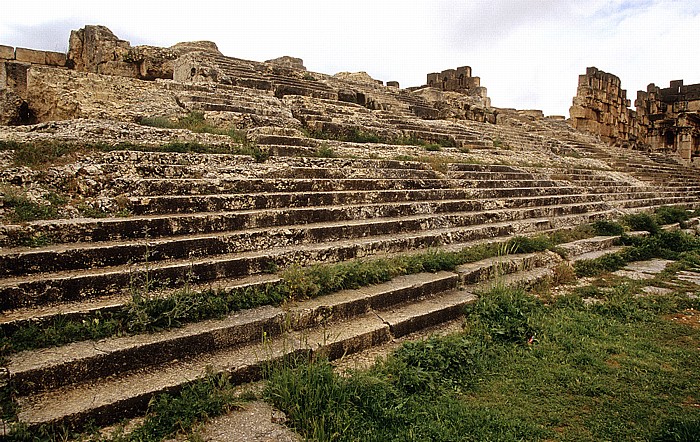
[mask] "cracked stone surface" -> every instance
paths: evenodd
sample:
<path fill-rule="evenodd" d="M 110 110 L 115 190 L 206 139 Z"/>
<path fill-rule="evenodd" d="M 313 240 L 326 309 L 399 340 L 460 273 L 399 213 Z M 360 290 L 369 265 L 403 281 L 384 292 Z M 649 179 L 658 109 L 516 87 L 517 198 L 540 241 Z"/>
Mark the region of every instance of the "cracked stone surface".
<path fill-rule="evenodd" d="M 615 275 L 629 278 L 635 280 L 640 280 L 651 279 L 664 270 L 667 266 L 674 261 L 659 259 L 655 259 L 653 260 L 636 262 L 628 264 L 624 269 L 614 272 Z"/>

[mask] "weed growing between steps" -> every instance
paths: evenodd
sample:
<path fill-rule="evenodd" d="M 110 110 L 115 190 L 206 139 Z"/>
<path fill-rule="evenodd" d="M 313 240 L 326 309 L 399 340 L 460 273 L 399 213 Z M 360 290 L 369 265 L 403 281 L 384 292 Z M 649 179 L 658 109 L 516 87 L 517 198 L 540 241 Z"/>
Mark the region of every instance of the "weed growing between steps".
<path fill-rule="evenodd" d="M 252 156 L 257 162 L 265 162 L 269 157 L 269 152 L 263 150 L 256 145 L 245 140 L 244 136 L 232 137 L 233 146 L 217 145 L 207 145 L 196 142 L 184 142 L 178 141 L 156 145 L 145 145 L 126 142 L 115 144 L 99 143 L 80 143 L 49 140 L 39 140 L 30 143 L 0 140 L 0 151 L 14 150 L 13 161 L 15 166 L 23 166 L 38 170 L 43 170 L 49 167 L 64 165 L 75 161 L 77 155 L 93 152 L 103 152 L 127 150 L 151 152 L 190 153 L 215 154 L 232 154 Z"/>
<path fill-rule="evenodd" d="M 406 440 L 450 441 L 455 440 L 565 440 L 586 441 L 609 440 L 696 440 L 700 430 L 700 399 L 697 376 L 700 365 L 697 349 L 700 344 L 700 329 L 668 320 L 666 316 L 700 308 L 700 302 L 681 294 L 639 297 L 625 285 L 607 291 L 597 303 L 584 303 L 585 294 L 575 292 L 562 297 L 540 300 L 520 290 L 497 287 L 470 308 L 464 332 L 455 335 L 409 343 L 368 370 L 353 371 L 347 377 L 335 374 L 329 362 L 321 358 L 297 367 L 280 366 L 270 374 L 265 396 L 277 407 L 286 412 L 294 428 L 310 440 L 367 441 Z"/>
<path fill-rule="evenodd" d="M 657 231 L 657 233 L 647 237 L 632 237 L 623 235 L 621 240 L 623 245 L 630 246 L 618 252 L 605 255 L 595 259 L 578 261 L 574 265 L 575 270 L 578 277 L 595 276 L 605 272 L 613 272 L 621 269 L 631 262 L 660 258 L 672 260 L 677 260 L 688 267 L 692 267 L 700 255 L 700 238 L 686 234 L 680 231 Z"/>
<path fill-rule="evenodd" d="M 158 442 L 181 433 L 185 433 L 212 417 L 218 416 L 241 406 L 245 399 L 234 391 L 234 387 L 226 373 L 209 373 L 202 379 L 186 385 L 177 393 L 158 395 L 150 401 L 147 412 L 142 422 L 127 433 L 118 427 L 111 435 L 101 436 L 97 430 L 75 433 L 65 426 L 46 425 L 32 431 L 22 426 L 16 427 L 11 435 L 3 440 L 22 442 L 57 442 L 66 440 L 112 442 Z"/>
<path fill-rule="evenodd" d="M 31 199 L 28 194 L 8 186 L 0 189 L 4 206 L 10 209 L 5 218 L 8 222 L 24 222 L 45 219 L 54 219 L 58 217 L 60 208 L 64 206 L 68 201 L 66 197 L 55 192 L 51 192 L 45 195 L 42 202 Z"/>
<path fill-rule="evenodd" d="M 326 140 L 334 140 L 346 142 L 382 144 L 419 146 L 429 151 L 438 151 L 444 148 L 456 147 L 458 143 L 452 138 L 444 138 L 434 141 L 429 141 L 419 138 L 414 134 L 403 136 L 388 137 L 377 133 L 353 127 L 349 128 L 342 132 L 333 132 L 322 130 L 304 130 L 305 135 L 310 138 Z"/>
<path fill-rule="evenodd" d="M 173 120 L 163 117 L 145 117 L 140 119 L 139 123 L 146 126 L 173 129 L 185 129 L 197 133 L 206 133 L 218 135 L 227 135 L 234 141 L 241 144 L 247 144 L 245 132 L 239 131 L 233 127 L 225 129 L 215 126 L 206 121 L 205 117 L 203 112 L 193 111 L 186 115 L 178 118 L 177 120 Z"/>
<path fill-rule="evenodd" d="M 288 300 L 315 297 L 346 289 L 352 289 L 385 282 L 399 276 L 424 272 L 452 271 L 459 265 L 499 255 L 506 249 L 509 253 L 528 253 L 555 248 L 556 244 L 595 235 L 588 226 L 572 230 L 556 232 L 548 236 L 511 238 L 505 245 L 499 243 L 483 244 L 454 252 L 431 251 L 410 255 L 400 255 L 389 258 L 347 261 L 333 264 L 321 264 L 304 267 L 293 265 L 281 273 L 282 282 L 229 290 L 214 290 L 194 291 L 188 286 L 167 296 L 152 292 L 150 288 L 155 281 L 137 281 L 131 287 L 132 301 L 116 311 L 106 311 L 74 318 L 62 316 L 40 323 L 32 323 L 0 331 L 0 356 L 7 356 L 19 351 L 64 345 L 71 342 L 157 331 L 176 327 L 206 319 L 221 318 L 232 312 L 267 305 L 277 306 Z"/>

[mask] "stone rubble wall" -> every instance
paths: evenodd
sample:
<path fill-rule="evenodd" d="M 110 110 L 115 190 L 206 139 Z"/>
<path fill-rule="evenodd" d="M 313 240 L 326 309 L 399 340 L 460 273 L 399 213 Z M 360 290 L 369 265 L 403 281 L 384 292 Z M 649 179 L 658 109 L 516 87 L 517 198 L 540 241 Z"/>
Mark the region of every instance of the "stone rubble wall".
<path fill-rule="evenodd" d="M 589 67 L 585 75 L 579 76 L 577 94 L 570 109 L 571 122 L 574 127 L 580 130 L 597 134 L 607 143 L 615 145 L 623 145 L 630 141 L 636 140 L 638 132 L 634 116 L 634 112 L 628 109 L 631 103 L 626 94 L 626 90 L 622 89 L 620 79 L 616 76 L 599 70 L 594 67 Z"/>
<path fill-rule="evenodd" d="M 671 81 L 669 88 L 661 88 L 653 84 L 649 84 L 646 91 L 638 91 L 635 103 L 636 110 L 630 109 L 631 102 L 626 96 L 626 91 L 621 89 L 620 78 L 589 66 L 585 75 L 579 76 L 579 85 L 570 110 L 571 124 L 577 129 L 600 136 L 602 140 L 610 144 L 666 152 L 677 156 L 686 161 L 700 160 L 700 84 L 684 85 L 682 80 Z"/>
<path fill-rule="evenodd" d="M 0 45 L 0 125 L 15 125 L 27 121 L 29 117 L 29 112 L 27 102 L 27 77 L 29 69 L 33 66 L 48 66 L 54 68 L 64 68 L 66 64 L 66 54 L 57 52 L 44 51 Z"/>
<path fill-rule="evenodd" d="M 92 118 L 125 121 L 138 121 L 141 117 L 159 115 L 178 115 L 183 113 L 183 109 L 178 105 L 175 94 L 161 83 L 141 81 L 137 79 L 115 76 L 110 76 L 67 70 L 59 70 L 46 67 L 32 67 L 28 72 L 27 81 L 28 87 L 27 98 L 35 119 L 40 122 L 82 118 Z"/>

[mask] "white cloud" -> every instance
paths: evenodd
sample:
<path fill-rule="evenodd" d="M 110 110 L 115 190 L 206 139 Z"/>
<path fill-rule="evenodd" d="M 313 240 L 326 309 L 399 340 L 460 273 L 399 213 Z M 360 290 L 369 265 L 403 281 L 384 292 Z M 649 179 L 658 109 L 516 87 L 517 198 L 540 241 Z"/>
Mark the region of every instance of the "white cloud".
<path fill-rule="evenodd" d="M 464 65 L 472 66 L 474 74 L 480 76 L 496 106 L 543 109 L 548 114 L 567 114 L 579 75 L 592 65 L 619 76 L 631 99 L 651 81 L 663 86 L 673 79 L 685 78 L 687 84 L 700 82 L 700 64 L 696 47 L 700 37 L 700 3 L 689 0 L 536 0 L 340 1 L 316 0 L 302 1 L 260 0 L 253 2 L 216 2 L 196 3 L 123 0 L 119 2 L 37 0 L 29 4 L 11 3 L 5 6 L 0 22 L 0 44 L 65 51 L 70 30 L 86 24 L 104 24 L 119 36 L 136 44 L 170 45 L 186 40 L 214 40 L 226 55 L 256 60 L 288 55 L 302 57 L 309 69 L 326 73 L 365 70 L 378 79 L 400 81 L 403 86 L 422 85 L 427 73 Z"/>

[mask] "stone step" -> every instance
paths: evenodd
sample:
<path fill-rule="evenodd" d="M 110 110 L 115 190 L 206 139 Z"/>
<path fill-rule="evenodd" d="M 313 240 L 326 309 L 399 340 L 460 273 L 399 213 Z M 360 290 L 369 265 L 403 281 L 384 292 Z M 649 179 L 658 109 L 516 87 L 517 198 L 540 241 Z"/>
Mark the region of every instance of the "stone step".
<path fill-rule="evenodd" d="M 397 278 L 390 282 L 357 290 L 342 291 L 322 298 L 288 304 L 283 308 L 270 306 L 235 313 L 222 320 L 208 320 L 165 331 L 151 334 L 103 339 L 97 342 L 86 341 L 69 344 L 58 348 L 23 352 L 12 356 L 7 368 L 19 394 L 25 395 L 104 377 L 117 375 L 123 372 L 161 365 L 176 359 L 181 359 L 259 340 L 262 336 L 273 337 L 279 335 L 287 326 L 291 330 L 299 330 L 317 326 L 325 322 L 349 319 L 372 310 L 381 310 L 400 303 L 404 303 L 456 288 L 459 279 L 456 274 L 449 272 L 440 272 L 433 274 L 417 274 Z"/>
<path fill-rule="evenodd" d="M 574 196 L 513 198 L 507 201 L 497 200 L 464 200 L 433 202 L 423 207 L 399 204 L 394 207 L 376 207 L 375 216 L 353 216 L 354 211 L 345 216 L 339 207 L 323 221 L 302 224 L 290 223 L 275 225 L 274 221 L 279 219 L 279 212 L 273 212 L 272 222 L 265 221 L 261 212 L 253 212 L 253 220 L 237 223 L 248 227 L 239 231 L 228 231 L 215 235 L 205 233 L 163 237 L 159 239 L 151 237 L 142 242 L 108 241 L 110 242 L 68 244 L 29 249 L 23 248 L 0 251 L 1 276 L 7 276 L 121 265 L 148 261 L 152 263 L 171 259 L 196 258 L 221 254 L 252 251 L 276 246 L 290 246 L 295 244 L 320 242 L 331 239 L 347 239 L 418 231 L 448 226 L 456 227 L 503 220 L 505 215 L 498 212 L 510 208 L 517 219 L 547 215 L 552 207 L 565 213 L 570 209 L 597 210 L 608 200 L 598 195 L 572 195 Z M 638 200 L 632 200 L 625 203 L 633 206 Z M 312 217 L 299 216 L 298 219 L 311 219 Z M 613 199 L 620 196 L 612 193 Z"/>
<path fill-rule="evenodd" d="M 500 194 L 496 198 L 490 197 L 479 198 L 478 192 L 473 189 L 461 189 L 445 189 L 369 192 L 365 191 L 303 194 L 297 193 L 224 195 L 167 196 L 133 197 L 126 206 L 132 214 L 139 216 L 207 212 L 250 211 L 249 210 L 306 208 L 328 206 L 352 206 L 368 204 L 412 203 L 436 201 L 462 201 L 465 206 L 454 208 L 458 210 L 487 210 L 491 207 L 514 207 L 559 204 L 569 204 L 577 202 L 608 201 L 622 198 L 621 193 L 575 194 L 564 192 L 549 195 L 519 196 L 506 195 L 510 199 L 503 201 L 504 195 Z M 633 196 L 637 198 L 649 198 L 659 196 L 654 192 L 635 192 Z"/>
<path fill-rule="evenodd" d="M 118 338 L 92 343 L 69 344 L 53 352 L 52 360 L 34 358 L 36 352 L 17 355 L 9 365 L 13 380 L 25 386 L 24 395 L 19 398 L 19 419 L 32 427 L 44 423 L 63 423 L 78 426 L 89 420 L 101 425 L 142 413 L 153 395 L 162 392 L 172 392 L 208 373 L 228 372 L 234 384 L 246 382 L 259 378 L 264 361 L 278 360 L 287 355 L 320 352 L 334 359 L 461 316 L 466 305 L 476 299 L 469 289 L 481 287 L 476 285 L 460 290 L 453 289 L 459 279 L 457 273 L 442 272 L 435 274 L 419 274 L 398 278 L 388 283 L 356 290 L 350 290 L 311 300 L 290 304 L 287 311 L 270 307 L 239 313 L 217 322 L 217 328 L 196 324 L 177 330 L 144 337 Z M 146 357 L 156 345 L 178 348 L 176 353 L 169 356 L 175 360 L 155 361 Z M 194 347 L 194 335 L 215 348 L 206 352 Z M 521 275 L 531 281 L 534 270 L 528 267 Z M 266 338 L 262 343 L 255 342 L 256 331 Z M 179 346 L 167 341 L 165 334 L 171 334 Z M 508 277 L 509 284 L 520 279 L 518 274 Z M 232 330 L 242 326 L 244 337 Z M 201 326 L 203 333 L 188 333 Z M 89 372 L 88 379 L 80 376 L 81 372 Z M 120 360 L 129 360 L 129 369 Z M 287 324 L 287 328 L 280 328 L 281 323 Z M 211 345 L 210 335 L 216 337 Z M 270 333 L 263 334 L 269 326 Z M 244 344 L 240 339 L 250 339 Z"/>
<path fill-rule="evenodd" d="M 232 212 L 210 212 L 112 218 L 54 220 L 33 222 L 6 232 L 9 237 L 25 234 L 45 235 L 55 244 L 85 242 L 119 241 L 137 239 L 153 239 L 186 233 L 192 235 L 291 225 L 370 219 L 375 218 L 408 216 L 418 214 L 476 211 L 483 208 L 494 207 L 551 205 L 560 200 L 565 202 L 568 192 L 563 192 L 562 196 L 544 194 L 526 197 L 510 198 L 506 201 L 499 200 L 504 194 L 495 190 L 496 198 L 486 199 L 482 202 L 467 199 L 451 200 L 433 200 L 335 206 L 320 206 L 274 209 L 244 210 Z M 569 201 L 575 202 L 591 198 L 586 196 L 573 196 Z M 506 192 L 510 195 L 519 192 Z"/>
<path fill-rule="evenodd" d="M 213 177 L 196 179 L 174 179 L 158 178 L 136 179 L 115 179 L 114 186 L 117 192 L 126 194 L 146 196 L 170 194 L 178 195 L 197 194 L 221 194 L 277 192 L 326 192 L 400 190 L 423 189 L 443 189 L 452 187 L 456 184 L 442 179 L 418 179 L 408 178 L 386 179 L 347 178 L 329 179 L 273 178 L 246 178 Z"/>
<path fill-rule="evenodd" d="M 108 296 L 126 291 L 132 282 L 147 273 L 152 281 L 157 281 L 163 287 L 174 287 L 186 283 L 197 284 L 224 278 L 236 278 L 261 273 L 273 263 L 282 268 L 294 263 L 330 262 L 385 253 L 402 253 L 407 250 L 434 247 L 452 243 L 462 243 L 490 236 L 494 237 L 531 232 L 574 225 L 605 217 L 608 211 L 587 212 L 578 206 L 556 207 L 546 211 L 546 218 L 533 218 L 530 209 L 494 212 L 492 221 L 485 225 L 482 217 L 482 222 L 455 217 L 454 222 L 464 227 L 433 228 L 429 230 L 367 237 L 350 240 L 336 239 L 320 243 L 307 243 L 284 247 L 264 248 L 259 251 L 218 255 L 192 259 L 169 260 L 137 265 L 124 265 L 92 270 L 80 270 L 51 273 L 47 272 L 29 276 L 6 278 L 0 282 L 0 306 L 3 311 L 30 306 Z"/>
<path fill-rule="evenodd" d="M 620 236 L 597 236 L 595 237 L 581 240 L 559 245 L 558 248 L 563 251 L 564 251 L 568 259 L 571 259 L 591 252 L 595 252 L 603 250 L 611 249 L 619 243 Z"/>
<path fill-rule="evenodd" d="M 84 320 L 91 320 L 96 316 L 114 313 L 124 309 L 133 302 L 133 295 L 127 292 L 99 298 L 90 298 L 75 301 L 21 308 L 0 313 L 0 330 L 7 335 L 13 333 L 20 328 L 31 325 L 40 326 L 54 322 L 60 318 L 79 321 Z M 281 282 L 281 277 L 274 274 L 262 274 L 247 277 L 231 279 L 223 279 L 198 285 L 190 285 L 189 290 L 193 293 L 203 293 L 212 290 L 223 293 L 227 293 L 247 289 L 263 289 L 267 286 L 273 286 Z M 166 290 L 151 295 L 162 298 L 171 297 L 176 290 Z"/>
<path fill-rule="evenodd" d="M 521 180 L 526 181 L 532 181 L 541 180 L 545 178 L 544 176 L 534 174 L 526 172 L 506 172 L 484 171 L 460 171 L 462 170 L 454 171 L 450 170 L 447 175 L 451 179 L 474 180 L 488 180 L 511 181 Z"/>
<path fill-rule="evenodd" d="M 109 296 L 102 298 L 17 309 L 0 313 L 0 329 L 7 334 L 12 333 L 19 327 L 31 324 L 40 325 L 50 322 L 59 316 L 74 320 L 90 320 L 98 313 L 104 314 L 122 309 L 132 300 L 131 295 L 127 294 Z M 190 285 L 189 290 L 194 293 L 205 292 L 214 288 L 218 291 L 226 293 L 245 288 L 262 287 L 279 283 L 281 280 L 279 276 L 263 274 L 236 279 L 222 279 L 198 285 Z M 433 250 L 443 250 L 447 252 L 459 252 L 465 249 L 488 243 L 492 244 L 505 243 L 510 237 L 502 236 L 500 237 L 488 237 L 464 243 L 454 243 L 438 247 Z M 533 234 L 552 233 L 556 231 L 568 230 L 568 226 L 561 229 L 530 232 Z M 424 253 L 421 249 L 404 251 L 402 254 L 407 256 L 418 253 Z M 164 297 L 170 296 L 169 290 L 157 295 Z M 597 242 L 598 238 L 593 238 L 589 241 Z M 580 244 L 584 244 L 587 240 L 581 240 Z M 525 267 L 521 266 L 520 271 Z"/>

